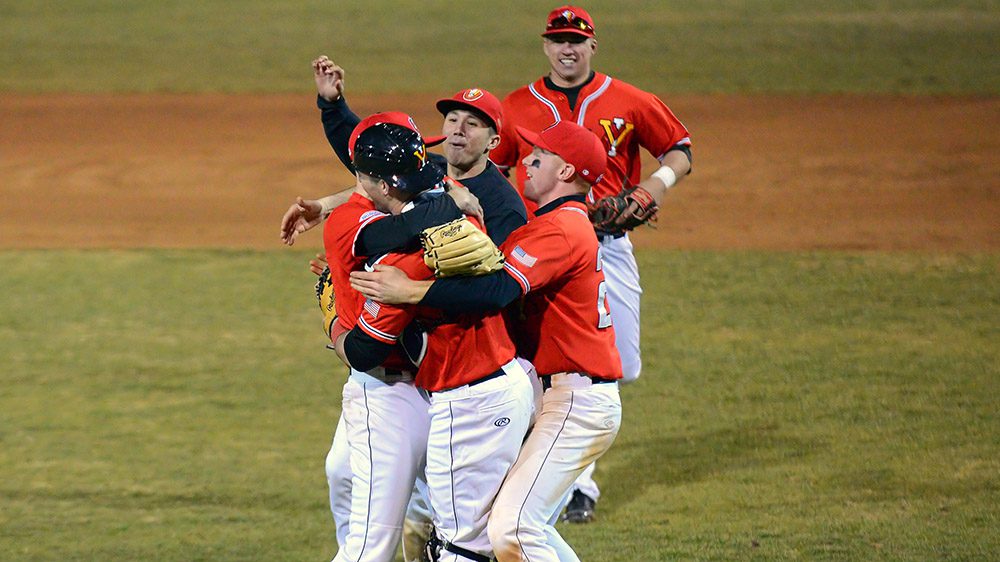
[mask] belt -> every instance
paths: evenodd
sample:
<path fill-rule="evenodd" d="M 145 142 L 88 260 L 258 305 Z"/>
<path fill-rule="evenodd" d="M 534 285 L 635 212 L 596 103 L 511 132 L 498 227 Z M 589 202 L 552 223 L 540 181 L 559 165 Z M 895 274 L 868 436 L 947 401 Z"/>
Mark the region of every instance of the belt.
<path fill-rule="evenodd" d="M 494 372 L 466 384 L 455 387 L 429 392 L 432 394 L 449 391 L 468 386 L 471 387 L 497 378 L 506 374 L 502 368 Z"/>
<path fill-rule="evenodd" d="M 496 559 L 492 557 L 476 553 L 453 544 L 453 543 L 446 541 L 442 541 L 442 548 L 447 551 L 472 561 L 479 562 L 494 562 Z"/>
<path fill-rule="evenodd" d="M 602 242 L 613 239 L 618 239 L 623 238 L 626 234 L 626 232 L 619 232 L 615 233 L 603 231 L 594 231 L 597 236 L 598 240 Z"/>
<path fill-rule="evenodd" d="M 590 380 L 591 384 L 603 384 L 616 383 L 618 380 L 606 379 L 582 374 L 578 374 L 579 377 L 585 378 Z M 553 375 L 546 375 L 540 376 L 543 390 L 546 390 L 552 387 L 551 377 L 556 375 L 569 374 L 572 373 L 557 373 Z"/>
<path fill-rule="evenodd" d="M 400 382 L 410 382 L 414 380 L 414 374 L 410 371 L 394 369 L 390 369 L 382 367 L 375 367 L 365 373 L 383 382 L 390 384 Z"/>

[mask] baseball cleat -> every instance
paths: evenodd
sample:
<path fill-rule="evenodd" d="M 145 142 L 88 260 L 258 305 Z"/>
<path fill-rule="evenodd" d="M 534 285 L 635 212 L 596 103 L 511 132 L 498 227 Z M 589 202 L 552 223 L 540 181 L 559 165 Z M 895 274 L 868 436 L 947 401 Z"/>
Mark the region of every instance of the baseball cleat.
<path fill-rule="evenodd" d="M 571 499 L 562 518 L 563 521 L 571 523 L 588 523 L 593 521 L 595 516 L 596 501 L 578 490 L 574 491 Z"/>

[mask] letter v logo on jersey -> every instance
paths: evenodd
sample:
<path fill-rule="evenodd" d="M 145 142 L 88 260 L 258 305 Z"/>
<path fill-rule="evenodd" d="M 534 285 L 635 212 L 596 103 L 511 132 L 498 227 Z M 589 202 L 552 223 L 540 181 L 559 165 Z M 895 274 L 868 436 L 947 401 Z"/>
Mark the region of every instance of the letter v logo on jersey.
<path fill-rule="evenodd" d="M 612 119 L 600 119 L 599 122 L 602 126 L 606 134 L 610 147 L 607 155 L 614 158 L 617 154 L 617 147 L 634 127 L 634 124 L 626 122 L 622 117 L 616 117 Z"/>

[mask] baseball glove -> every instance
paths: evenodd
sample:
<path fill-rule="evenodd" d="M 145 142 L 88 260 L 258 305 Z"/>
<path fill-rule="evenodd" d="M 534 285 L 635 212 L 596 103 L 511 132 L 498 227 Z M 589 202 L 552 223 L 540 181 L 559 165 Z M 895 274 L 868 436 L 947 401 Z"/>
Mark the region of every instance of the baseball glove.
<path fill-rule="evenodd" d="M 659 207 L 648 191 L 641 187 L 626 185 L 617 195 L 605 197 L 588 206 L 588 210 L 591 221 L 597 229 L 607 232 L 618 233 L 633 229 L 654 219 Z"/>
<path fill-rule="evenodd" d="M 325 267 L 315 285 L 315 290 L 320 309 L 323 314 L 323 325 L 324 331 L 328 337 L 331 337 L 332 328 L 337 318 L 337 314 L 335 304 L 335 295 L 332 283 L 331 274 L 329 267 Z"/>
<path fill-rule="evenodd" d="M 424 251 L 424 263 L 439 277 L 445 277 L 463 275 L 485 275 L 501 269 L 504 262 L 504 256 L 488 236 L 474 225 L 466 217 L 439 226 L 425 229 L 420 236 Z"/>

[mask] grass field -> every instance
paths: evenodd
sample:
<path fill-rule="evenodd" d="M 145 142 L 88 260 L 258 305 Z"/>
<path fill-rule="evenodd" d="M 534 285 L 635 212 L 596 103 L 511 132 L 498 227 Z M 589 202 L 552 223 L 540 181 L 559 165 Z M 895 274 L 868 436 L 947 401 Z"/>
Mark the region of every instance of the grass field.
<path fill-rule="evenodd" d="M 585 560 L 996 560 L 1000 470 L 1000 435 L 997 431 L 1000 289 L 996 256 L 974 256 L 644 251 L 639 256 L 645 284 L 645 375 L 624 391 L 625 415 L 621 437 L 598 469 L 604 491 L 600 525 L 562 528 Z M 3 358 L 0 398 L 0 560 L 321 560 L 334 554 L 322 462 L 337 415 L 343 373 L 323 346 L 303 252 L 171 251 L 28 251 L 0 253 L 0 354 Z"/>
<path fill-rule="evenodd" d="M 490 3 L 441 0 L 340 2 L 318 0 L 210 2 L 171 0 L 70 0 L 58 3 L 0 0 L 0 91 L 27 92 L 248 92 L 309 91 L 309 60 L 325 52 L 348 69 L 348 87 L 354 92 L 450 92 L 474 83 L 504 94 L 547 71 L 538 38 L 550 3 L 524 0 L 505 2 L 502 10 Z M 692 93 L 822 92 L 995 95 L 1000 92 L 1000 3 L 996 0 L 877 0 L 820 2 L 717 0 L 666 2 L 651 0 L 585 2 L 597 21 L 600 46 L 599 69 L 656 93 Z"/>
<path fill-rule="evenodd" d="M 1000 560 L 1000 289 L 1000 256 L 982 254 L 695 252 L 642 250 L 644 377 L 624 390 L 623 432 L 596 474 L 603 491 L 598 524 L 560 528 L 586 561 L 959 561 Z M 322 463 L 337 416 L 344 370 L 324 348 L 304 251 L 10 251 L 0 257 L 0 561 L 292 561 L 329 559 L 335 551 Z M 538 37 L 549 3 L 519 0 L 498 4 L 441 0 L 418 2 L 68 0 L 59 3 L 0 0 L 0 93 L 224 92 L 238 108 L 241 93 L 311 92 L 308 61 L 325 52 L 347 68 L 350 93 L 451 92 L 472 83 L 504 93 L 546 72 Z M 821 2 L 709 0 L 678 2 L 625 0 L 587 2 L 600 34 L 596 68 L 656 93 L 1000 95 L 1000 0 L 874 0 Z M 938 143 L 928 140 L 926 152 L 899 156 L 938 163 L 934 175 L 974 163 L 942 159 Z M 44 214 L 44 189 L 33 184 L 3 200 Z M 774 158 L 816 166 L 809 159 L 778 154 Z M 37 182 L 65 180 L 58 172 Z"/>

